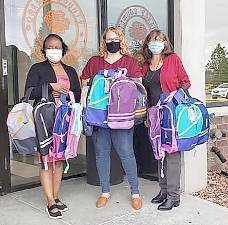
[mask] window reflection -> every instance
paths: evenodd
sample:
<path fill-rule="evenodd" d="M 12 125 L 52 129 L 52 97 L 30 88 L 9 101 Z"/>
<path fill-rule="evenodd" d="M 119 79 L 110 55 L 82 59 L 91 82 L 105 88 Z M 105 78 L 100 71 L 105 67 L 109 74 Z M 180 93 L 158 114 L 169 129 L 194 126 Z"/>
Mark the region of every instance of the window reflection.
<path fill-rule="evenodd" d="M 44 59 L 40 51 L 44 38 L 50 33 L 56 33 L 63 37 L 64 41 L 68 44 L 70 50 L 69 51 L 65 58 L 65 62 L 75 67 L 80 72 L 88 58 L 97 52 L 98 48 L 97 31 L 97 27 L 96 0 L 92 0 L 89 5 L 86 1 L 81 0 L 75 1 L 71 4 L 68 2 L 64 3 L 61 1 L 46 1 L 44 4 L 43 1 L 27 0 L 9 0 L 5 2 L 6 40 L 6 46 L 12 45 L 16 46 L 19 50 L 26 53 L 31 58 L 31 64 Z"/>
<path fill-rule="evenodd" d="M 207 105 L 208 107 L 223 106 L 228 105 L 228 54 L 227 50 L 228 46 L 228 42 L 227 38 L 228 34 L 226 19 L 228 3 L 226 0 L 220 0 L 219 3 L 212 0 L 208 0 L 205 2 L 206 6 L 206 48 L 205 50 L 206 58 L 205 79 L 206 83 L 205 88 Z M 213 15 L 218 15 L 216 17 Z"/>
<path fill-rule="evenodd" d="M 43 39 L 50 33 L 56 33 L 60 35 L 69 47 L 69 51 L 64 59 L 65 63 L 75 67 L 79 75 L 87 60 L 98 51 L 97 26 L 97 15 L 96 0 L 84 1 L 85 0 L 69 1 L 62 1 L 58 0 L 54 1 L 32 0 L 8 0 L 4 1 L 5 17 L 5 34 L 7 48 L 8 70 L 8 90 L 9 96 L 8 101 L 9 109 L 23 96 L 26 77 L 31 65 L 44 59 L 40 51 L 42 47 Z M 18 155 L 11 143 L 11 158 L 12 186 L 37 182 L 39 179 L 39 170 L 38 161 L 35 155 L 27 156 Z M 85 138 L 81 137 L 78 150 L 78 157 L 74 160 L 72 160 L 70 170 L 67 175 L 75 175 L 79 173 L 85 172 Z"/>
<path fill-rule="evenodd" d="M 108 22 L 109 26 L 112 25 L 118 25 L 124 32 L 129 44 L 129 46 L 132 52 L 138 60 L 140 65 L 142 62 L 142 56 L 140 52 L 141 47 L 144 40 L 146 36 L 151 30 L 159 28 L 166 33 L 168 33 L 168 5 L 167 0 L 141 0 L 137 1 L 130 0 L 126 1 L 118 0 L 114 1 L 108 0 Z"/>

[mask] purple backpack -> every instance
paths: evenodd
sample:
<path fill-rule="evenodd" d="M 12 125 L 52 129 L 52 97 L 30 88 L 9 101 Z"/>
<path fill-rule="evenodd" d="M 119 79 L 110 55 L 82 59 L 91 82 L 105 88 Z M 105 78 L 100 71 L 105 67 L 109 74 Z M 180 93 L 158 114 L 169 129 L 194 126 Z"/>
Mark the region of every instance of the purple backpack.
<path fill-rule="evenodd" d="M 161 177 L 164 178 L 164 163 L 165 153 L 163 149 L 161 147 L 161 111 L 160 101 L 159 101 L 156 106 L 153 106 L 148 109 L 148 122 L 149 128 L 148 130 L 150 143 L 153 150 L 154 156 L 156 160 L 161 160 L 161 169 L 160 174 L 161 172 Z"/>
<path fill-rule="evenodd" d="M 161 148 L 161 125 L 160 120 L 161 122 L 160 114 L 161 116 L 160 109 L 161 111 L 160 104 L 160 100 L 156 106 L 153 106 L 148 109 L 148 118 L 149 128 L 148 130 L 149 134 L 149 138 L 154 155 L 156 160 L 158 160 L 162 159 L 165 155 L 164 151 Z"/>
<path fill-rule="evenodd" d="M 134 125 L 135 114 L 136 106 L 137 92 L 137 88 L 134 82 L 126 77 L 127 71 L 125 68 L 124 69 L 120 69 L 115 73 L 118 73 L 114 76 L 118 78 L 112 83 L 110 90 L 109 102 L 108 107 L 108 117 L 107 119 L 109 128 L 114 129 L 129 129 L 133 127 Z"/>
<path fill-rule="evenodd" d="M 166 109 L 164 105 L 162 103 L 170 101 L 170 100 L 176 92 L 176 91 L 168 95 L 163 99 L 163 101 L 159 100 L 156 106 L 153 106 L 148 109 L 148 116 L 149 130 L 148 128 L 149 135 L 149 139 L 154 153 L 155 159 L 159 160 L 164 158 L 166 149 L 164 149 L 163 137 L 164 130 L 166 130 L 162 125 L 164 124 L 162 124 L 164 113 L 164 108 Z M 168 131 L 172 131 L 170 128 Z M 171 121 L 166 121 L 169 122 Z"/>

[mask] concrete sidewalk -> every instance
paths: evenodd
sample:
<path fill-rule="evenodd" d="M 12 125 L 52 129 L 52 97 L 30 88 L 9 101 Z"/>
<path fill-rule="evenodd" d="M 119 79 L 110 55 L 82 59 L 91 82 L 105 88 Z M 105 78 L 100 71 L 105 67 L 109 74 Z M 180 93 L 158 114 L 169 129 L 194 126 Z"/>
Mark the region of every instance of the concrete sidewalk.
<path fill-rule="evenodd" d="M 143 208 L 138 211 L 131 209 L 129 189 L 127 182 L 112 187 L 112 197 L 105 208 L 99 209 L 95 208 L 95 202 L 100 192 L 100 188 L 86 184 L 85 178 L 67 180 L 63 182 L 61 194 L 63 200 L 68 206 L 70 210 L 63 214 L 64 219 L 60 220 L 52 220 L 48 218 L 45 209 L 45 201 L 40 188 L 36 188 L 28 190 L 17 192 L 4 196 L 0 196 L 0 225 L 68 225 L 228 225 L 228 209 L 187 194 L 183 194 L 181 198 L 181 206 L 167 212 L 159 212 L 156 205 L 150 203 L 151 198 L 158 192 L 158 186 L 157 182 L 152 182 L 144 179 L 140 179 L 140 188 L 143 201 Z"/>

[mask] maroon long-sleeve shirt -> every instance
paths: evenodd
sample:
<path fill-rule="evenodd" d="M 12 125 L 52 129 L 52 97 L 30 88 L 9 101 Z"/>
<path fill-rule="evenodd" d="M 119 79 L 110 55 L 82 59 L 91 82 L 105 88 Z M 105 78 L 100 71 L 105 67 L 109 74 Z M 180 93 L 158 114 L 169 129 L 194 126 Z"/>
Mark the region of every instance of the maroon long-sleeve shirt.
<path fill-rule="evenodd" d="M 104 60 L 104 58 L 100 56 L 94 56 L 90 58 L 82 72 L 81 79 L 84 80 L 91 78 L 99 72 L 99 70 L 106 69 L 108 70 L 111 69 L 126 68 L 128 72 L 127 75 L 127 76 L 131 77 L 138 78 L 143 76 L 141 70 L 141 69 L 137 64 L 136 59 L 130 56 L 126 55 L 125 55 L 115 62 L 116 63 L 111 64 Z"/>

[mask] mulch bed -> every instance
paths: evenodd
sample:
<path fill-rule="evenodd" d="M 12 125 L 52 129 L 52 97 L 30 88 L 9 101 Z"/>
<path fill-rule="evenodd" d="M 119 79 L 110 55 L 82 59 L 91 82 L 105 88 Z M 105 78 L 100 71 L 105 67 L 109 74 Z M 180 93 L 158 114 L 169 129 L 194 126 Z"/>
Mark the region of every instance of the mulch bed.
<path fill-rule="evenodd" d="M 220 172 L 208 172 L 208 184 L 206 188 L 198 192 L 192 194 L 195 196 L 197 196 L 201 198 L 215 203 L 228 208 L 228 177 L 219 173 Z"/>

